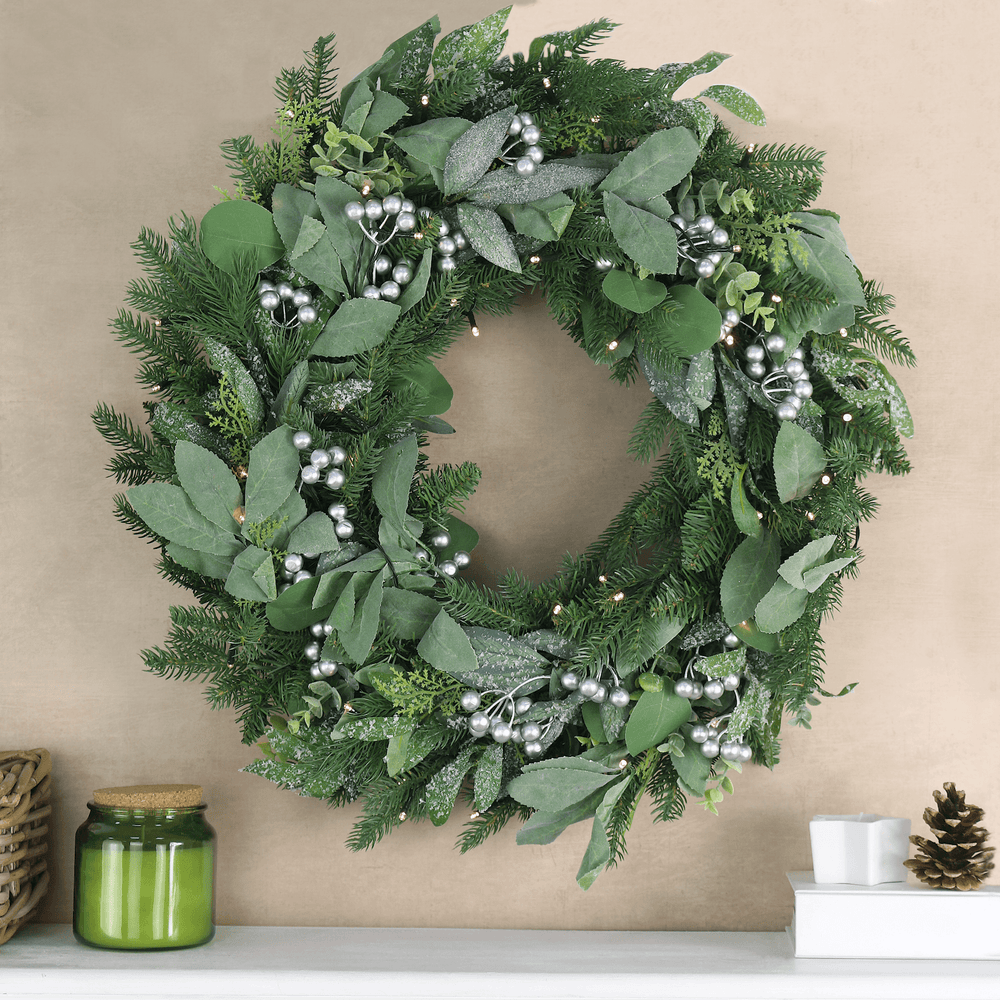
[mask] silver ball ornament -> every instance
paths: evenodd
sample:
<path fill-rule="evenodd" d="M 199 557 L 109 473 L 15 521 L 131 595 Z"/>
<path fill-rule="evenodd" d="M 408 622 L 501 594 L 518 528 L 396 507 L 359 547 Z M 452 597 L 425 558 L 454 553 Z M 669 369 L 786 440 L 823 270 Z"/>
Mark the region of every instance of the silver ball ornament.
<path fill-rule="evenodd" d="M 390 271 L 393 265 L 391 258 L 383 254 L 376 257 L 373 262 L 373 270 L 376 275 L 382 275 Z"/>
<path fill-rule="evenodd" d="M 402 198 L 398 195 L 387 195 L 382 200 L 382 207 L 386 215 L 397 215 L 402 209 Z"/>
<path fill-rule="evenodd" d="M 315 307 L 307 304 L 300 307 L 297 312 L 297 318 L 301 324 L 308 325 L 315 322 L 318 317 L 318 313 Z"/>
<path fill-rule="evenodd" d="M 350 520 L 345 519 L 338 521 L 335 525 L 335 533 L 339 539 L 345 539 L 350 538 L 353 534 L 355 529 L 353 524 Z"/>
<path fill-rule="evenodd" d="M 514 115 L 508 130 L 508 135 L 512 136 L 518 136 L 522 130 L 523 122 L 519 115 Z"/>
<path fill-rule="evenodd" d="M 318 663 L 313 663 L 310 668 L 310 676 L 315 680 L 321 680 L 323 676 L 322 672 Z"/>
<path fill-rule="evenodd" d="M 401 204 L 400 212 L 407 212 L 413 214 L 417 212 L 417 209 L 414 202 L 409 199 L 403 198 Z"/>
<path fill-rule="evenodd" d="M 612 705 L 618 708 L 625 708 L 630 702 L 630 696 L 627 690 L 621 687 L 615 687 L 610 691 L 609 700 Z"/>
<path fill-rule="evenodd" d="M 735 308 L 728 308 L 723 314 L 723 319 L 726 324 L 732 327 L 734 327 L 739 324 L 741 317 L 740 313 Z"/>
<path fill-rule="evenodd" d="M 742 644 L 742 640 L 734 632 L 728 632 L 723 638 L 723 643 L 726 649 L 731 650 L 739 648 Z"/>
<path fill-rule="evenodd" d="M 276 291 L 282 300 L 290 301 L 294 295 L 294 290 L 290 283 L 286 282 L 279 282 L 276 286 Z"/>
<path fill-rule="evenodd" d="M 438 236 L 443 237 L 449 235 L 450 231 L 450 226 L 445 220 L 440 220 L 438 227 Z"/>
<path fill-rule="evenodd" d="M 291 299 L 293 307 L 300 308 L 307 305 L 311 305 L 313 301 L 313 296 L 306 288 L 296 288 Z"/>
<path fill-rule="evenodd" d="M 481 704 L 481 696 L 476 690 L 467 690 L 460 696 L 460 704 L 463 710 L 469 712 L 473 712 L 479 708 Z"/>
<path fill-rule="evenodd" d="M 365 206 L 360 202 L 354 201 L 346 204 L 344 210 L 346 217 L 351 221 L 358 222 L 365 218 Z"/>
<path fill-rule="evenodd" d="M 717 266 L 721 263 L 723 258 L 723 254 L 717 251 L 713 251 L 706 255 L 707 259 Z"/>
<path fill-rule="evenodd" d="M 790 357 L 805 361 L 804 349 L 800 346 L 791 352 Z"/>
<path fill-rule="evenodd" d="M 311 452 L 310 457 L 310 464 L 319 469 L 327 468 L 331 461 L 331 457 L 328 451 L 324 449 L 318 449 Z"/>
<path fill-rule="evenodd" d="M 522 736 L 526 742 L 534 741 L 539 739 L 541 735 L 541 726 L 535 722 L 523 723 L 520 728 Z"/>
<path fill-rule="evenodd" d="M 294 574 L 292 579 L 292 583 L 295 584 L 302 582 L 305 580 L 313 578 L 313 574 L 307 570 L 303 569 Z"/>
<path fill-rule="evenodd" d="M 530 698 L 526 696 L 517 698 L 514 704 L 514 710 L 516 715 L 523 715 L 530 709 L 533 703 Z"/>
<path fill-rule="evenodd" d="M 692 741 L 700 744 L 706 742 L 710 736 L 710 732 L 707 726 L 700 724 L 693 727 L 690 734 Z"/>
<path fill-rule="evenodd" d="M 471 562 L 471 557 L 469 553 L 461 550 L 455 552 L 453 556 L 453 561 L 459 569 L 467 568 Z"/>
<path fill-rule="evenodd" d="M 323 626 L 324 635 L 328 636 L 333 633 L 334 627 L 328 623 Z"/>
<path fill-rule="evenodd" d="M 468 242 L 466 236 L 461 230 L 456 229 L 451 234 L 456 246 L 460 250 L 467 248 Z"/>
<path fill-rule="evenodd" d="M 565 690 L 572 691 L 578 689 L 580 685 L 580 681 L 578 675 L 572 671 L 568 671 L 563 673 L 560 679 L 560 684 Z"/>
<path fill-rule="evenodd" d="M 785 363 L 783 367 L 786 374 L 794 381 L 799 379 L 805 374 L 805 366 L 802 360 L 797 358 L 791 357 Z"/>
<path fill-rule="evenodd" d="M 451 535 L 445 530 L 435 531 L 429 538 L 428 542 L 430 546 L 436 549 L 444 549 L 451 543 Z"/>
<path fill-rule="evenodd" d="M 525 149 L 524 155 L 531 159 L 536 165 L 542 163 L 544 159 L 544 152 L 540 146 L 532 144 Z"/>
<path fill-rule="evenodd" d="M 599 683 L 596 679 L 588 677 L 582 680 L 579 685 L 579 691 L 586 699 L 592 699 L 596 694 L 599 687 Z"/>
<path fill-rule="evenodd" d="M 692 689 L 691 700 L 698 700 L 703 696 L 704 690 L 702 683 L 698 681 L 692 681 Z"/>
<path fill-rule="evenodd" d="M 524 748 L 525 752 L 528 757 L 540 757 L 543 752 L 543 748 L 540 742 L 536 741 L 525 741 Z"/>
<path fill-rule="evenodd" d="M 305 431 L 297 431 L 293 436 L 293 445 L 299 450 L 304 450 L 310 447 L 312 443 L 311 433 Z"/>
<path fill-rule="evenodd" d="M 520 137 L 521 141 L 527 145 L 533 145 L 538 143 L 541 138 L 541 131 L 535 124 L 530 124 L 521 129 Z"/>
<path fill-rule="evenodd" d="M 520 727 L 516 725 L 512 727 L 511 743 L 523 743 L 524 740 Z"/>
<path fill-rule="evenodd" d="M 717 739 L 710 739 L 701 744 L 701 754 L 707 758 L 714 758 L 718 756 L 720 751 L 720 745 Z"/>
<path fill-rule="evenodd" d="M 725 690 L 730 691 L 734 691 L 739 688 L 741 681 L 741 675 L 735 672 L 726 675 L 722 680 Z"/>
<path fill-rule="evenodd" d="M 321 659 L 318 664 L 321 674 L 325 677 L 332 677 L 337 673 L 340 666 L 340 662 L 329 660 L 325 660 Z"/>
<path fill-rule="evenodd" d="M 726 691 L 721 680 L 717 679 L 713 679 L 704 684 L 704 695 L 713 700 L 717 700 L 721 698 Z"/>
<path fill-rule="evenodd" d="M 313 642 L 306 645 L 303 650 L 303 655 L 308 659 L 316 661 L 320 659 L 321 651 L 321 646 L 317 643 Z"/>
<path fill-rule="evenodd" d="M 798 417 L 798 412 L 797 408 L 787 403 L 781 403 L 776 410 L 776 415 L 778 419 L 784 421 L 794 420 Z"/>
<path fill-rule="evenodd" d="M 261 307 L 268 312 L 273 312 L 279 305 L 281 300 L 276 291 L 269 290 L 261 294 L 259 301 Z"/>
<path fill-rule="evenodd" d="M 721 755 L 724 760 L 736 762 L 739 758 L 739 743 L 730 741 L 722 743 L 720 750 Z"/>
<path fill-rule="evenodd" d="M 608 696 L 608 688 L 603 684 L 599 684 L 596 690 L 590 700 L 596 704 L 601 704 L 605 702 Z"/>
<path fill-rule="evenodd" d="M 751 378 L 759 380 L 764 378 L 767 373 L 766 366 L 761 362 L 754 361 L 747 364 L 746 367 L 746 374 Z"/>
<path fill-rule="evenodd" d="M 266 291 L 273 291 L 276 287 L 274 283 L 266 279 L 262 279 L 258 282 L 257 289 L 258 296 L 262 294 Z"/>
<path fill-rule="evenodd" d="M 708 257 L 703 257 L 696 262 L 695 267 L 695 271 L 698 276 L 702 278 L 707 278 L 715 274 L 716 267 L 715 263 Z"/>
<path fill-rule="evenodd" d="M 506 743 L 512 738 L 512 726 L 506 722 L 498 720 L 491 727 L 491 735 L 494 741 L 498 743 Z"/>
<path fill-rule="evenodd" d="M 333 489 L 339 489 L 343 487 L 346 481 L 346 476 L 342 469 L 336 468 L 331 468 L 326 477 L 326 485 Z"/>
<path fill-rule="evenodd" d="M 324 624 L 321 622 L 317 622 L 312 625 L 309 630 L 312 635 L 317 638 L 322 638 L 324 635 Z"/>
<path fill-rule="evenodd" d="M 312 465 L 307 465 L 301 469 L 301 479 L 304 484 L 314 484 L 318 482 L 320 478 L 320 469 L 319 469 Z"/>
<path fill-rule="evenodd" d="M 694 225 L 704 233 L 710 233 L 716 226 L 714 218 L 711 216 L 706 214 L 696 218 Z"/>
<path fill-rule="evenodd" d="M 694 697 L 694 682 L 687 678 L 681 678 L 674 684 L 674 693 L 679 696 L 690 699 Z"/>
<path fill-rule="evenodd" d="M 392 279 L 400 285 L 404 285 L 408 283 L 412 280 L 413 274 L 412 268 L 408 263 L 400 262 L 393 267 L 392 274 Z"/>
<path fill-rule="evenodd" d="M 765 357 L 765 349 L 762 343 L 757 342 L 748 345 L 745 351 L 745 356 L 748 361 L 753 362 L 762 362 Z"/>
<path fill-rule="evenodd" d="M 784 351 L 786 346 L 787 341 L 783 334 L 777 333 L 772 333 L 766 338 L 765 343 L 766 350 L 772 355 L 780 353 Z"/>
<path fill-rule="evenodd" d="M 737 760 L 741 763 L 746 763 L 752 760 L 753 754 L 751 747 L 745 744 L 741 744 L 738 749 L 738 755 Z"/>
<path fill-rule="evenodd" d="M 490 727 L 490 720 L 486 713 L 477 711 L 470 718 L 468 724 L 469 731 L 477 736 L 485 734 Z"/>
<path fill-rule="evenodd" d="M 519 176 L 526 177 L 532 175 L 536 169 L 536 163 L 530 156 L 522 156 L 516 160 L 514 166 L 515 170 Z"/>
<path fill-rule="evenodd" d="M 438 566 L 440 572 L 449 577 L 453 577 L 457 574 L 458 570 L 456 563 L 452 560 L 443 560 Z"/>
<path fill-rule="evenodd" d="M 380 287 L 381 299 L 392 302 L 398 299 L 401 293 L 401 287 L 395 280 L 390 280 L 383 283 Z"/>
<path fill-rule="evenodd" d="M 519 116 L 521 120 L 523 126 L 529 126 L 535 124 L 535 120 L 532 114 L 525 112 L 521 112 Z"/>
<path fill-rule="evenodd" d="M 342 503 L 333 503 L 327 509 L 328 514 L 334 521 L 341 521 L 347 517 L 348 510 L 346 505 Z"/>
<path fill-rule="evenodd" d="M 793 406 L 797 413 L 804 404 L 804 400 L 792 393 L 786 395 L 782 402 L 789 405 Z"/>
<path fill-rule="evenodd" d="M 370 199 L 365 203 L 364 210 L 366 218 L 370 220 L 375 221 L 382 219 L 385 213 L 380 200 L 376 199 Z"/>
<path fill-rule="evenodd" d="M 729 241 L 729 235 L 727 231 L 721 228 L 714 228 L 709 235 L 709 241 L 715 246 L 719 247 L 727 245 Z"/>
<path fill-rule="evenodd" d="M 304 561 L 301 554 L 294 553 L 290 553 L 284 557 L 283 564 L 284 569 L 293 574 L 299 572 L 303 567 Z"/>
<path fill-rule="evenodd" d="M 795 396 L 803 400 L 811 398 L 813 391 L 812 383 L 807 379 L 800 379 L 794 383 L 792 391 Z"/>
<path fill-rule="evenodd" d="M 437 259 L 437 268 L 440 273 L 450 273 L 455 270 L 457 265 L 455 259 L 449 256 L 442 256 Z"/>
<path fill-rule="evenodd" d="M 362 297 L 367 299 L 376 300 L 381 299 L 381 294 L 379 288 L 371 283 L 363 287 L 362 292 Z"/>
<path fill-rule="evenodd" d="M 417 216 L 412 212 L 403 210 L 396 216 L 396 226 L 402 232 L 409 232 L 414 230 L 417 226 Z"/>
<path fill-rule="evenodd" d="M 329 449 L 332 465 L 339 466 L 343 464 L 347 457 L 347 452 L 341 447 L 336 445 Z"/>

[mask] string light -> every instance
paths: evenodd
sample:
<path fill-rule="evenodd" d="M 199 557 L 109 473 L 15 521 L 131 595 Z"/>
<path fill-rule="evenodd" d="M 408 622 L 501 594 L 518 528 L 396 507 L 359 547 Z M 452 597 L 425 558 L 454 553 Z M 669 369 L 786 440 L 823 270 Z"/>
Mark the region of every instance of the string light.
<path fill-rule="evenodd" d="M 241 525 L 245 522 L 246 516 L 245 508 L 242 506 L 237 506 L 232 513 L 234 520 Z"/>
<path fill-rule="evenodd" d="M 739 245 L 734 245 L 731 250 L 735 253 L 740 253 L 742 249 L 743 248 Z"/>
<path fill-rule="evenodd" d="M 429 104 L 429 95 L 423 94 L 420 98 L 420 104 L 425 107 Z"/>
<path fill-rule="evenodd" d="M 399 814 L 398 818 L 400 822 L 405 821 L 407 817 L 407 815 L 405 811 L 401 811 Z"/>
<path fill-rule="evenodd" d="M 841 337 L 843 338 L 847 338 L 848 336 L 848 332 L 846 328 L 841 328 L 839 332 Z"/>
<path fill-rule="evenodd" d="M 480 337 L 480 330 L 477 325 L 472 325 L 471 330 L 473 337 Z"/>
<path fill-rule="evenodd" d="M 456 298 L 452 298 L 450 301 L 450 307 L 452 308 L 456 308 L 459 304 L 460 300 Z"/>
<path fill-rule="evenodd" d="M 725 337 L 725 341 L 727 345 L 731 347 L 735 345 L 735 338 L 730 334 Z"/>
<path fill-rule="evenodd" d="M 843 421 L 846 423 L 852 422 L 853 418 L 852 414 L 848 413 L 844 413 L 842 417 Z"/>
<path fill-rule="evenodd" d="M 623 591 L 619 591 L 612 595 L 611 599 L 616 602 L 620 602 L 624 599 L 625 595 Z"/>
<path fill-rule="evenodd" d="M 747 147 L 746 149 L 747 153 L 753 153 L 755 149 L 756 148 L 755 143 L 750 143 Z"/>
<path fill-rule="evenodd" d="M 764 516 L 763 512 L 759 511 L 757 511 L 757 516 L 758 520 L 763 520 Z"/>
<path fill-rule="evenodd" d="M 164 388 L 163 384 L 158 383 L 151 387 L 151 392 L 162 392 Z"/>
<path fill-rule="evenodd" d="M 536 254 L 529 257 L 529 262 L 534 265 L 538 265 L 541 261 L 541 257 Z"/>
<path fill-rule="evenodd" d="M 480 334 L 480 331 L 475 319 L 474 315 L 471 311 L 466 314 L 469 322 L 471 331 L 473 336 L 477 338 Z"/>
<path fill-rule="evenodd" d="M 544 77 L 542 81 L 544 89 L 550 89 L 552 85 L 550 78 Z"/>
<path fill-rule="evenodd" d="M 618 763 L 618 768 L 623 770 L 628 767 L 628 762 L 627 758 L 622 758 Z"/>
<path fill-rule="evenodd" d="M 781 295 L 773 294 L 771 296 L 771 301 L 776 304 L 781 302 L 782 300 L 780 296 Z"/>
<path fill-rule="evenodd" d="M 811 512 L 812 511 L 807 511 L 805 515 L 806 519 L 811 522 L 815 521 L 816 517 L 815 513 Z"/>
<path fill-rule="evenodd" d="M 473 811 L 470 815 L 470 820 L 474 820 L 478 819 L 481 815 L 479 811 Z"/>
<path fill-rule="evenodd" d="M 590 121 L 595 124 L 600 123 L 601 119 L 600 115 L 596 115 L 591 117 Z"/>
<path fill-rule="evenodd" d="M 616 340 L 613 340 L 607 344 L 607 351 L 613 351 L 617 349 L 620 343 Z"/>
<path fill-rule="evenodd" d="M 372 189 L 372 185 L 366 181 L 363 185 L 361 191 L 362 195 L 368 195 Z"/>
<path fill-rule="evenodd" d="M 345 702 L 343 708 L 345 714 L 353 713 L 355 710 L 350 702 Z"/>
<path fill-rule="evenodd" d="M 824 473 L 820 478 L 820 483 L 823 485 L 829 485 L 832 481 L 832 475 L 828 473 Z"/>
<path fill-rule="evenodd" d="M 605 583 L 607 582 L 607 578 L 605 575 L 601 574 L 598 578 L 600 583 Z"/>
<path fill-rule="evenodd" d="M 158 328 L 162 327 L 162 323 L 161 319 L 157 318 L 153 321 L 155 327 Z"/>
<path fill-rule="evenodd" d="M 417 240 L 423 240 L 424 236 L 424 234 L 419 232 L 414 234 L 414 239 Z"/>
<path fill-rule="evenodd" d="M 552 615 L 559 615 L 563 609 L 562 605 L 557 603 L 552 610 Z"/>

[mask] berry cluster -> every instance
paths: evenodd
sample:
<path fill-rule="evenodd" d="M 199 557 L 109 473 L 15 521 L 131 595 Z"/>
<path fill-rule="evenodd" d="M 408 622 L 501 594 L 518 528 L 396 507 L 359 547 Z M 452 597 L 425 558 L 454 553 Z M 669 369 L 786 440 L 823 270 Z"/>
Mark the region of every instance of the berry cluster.
<path fill-rule="evenodd" d="M 319 317 L 315 307 L 312 293 L 305 288 L 294 288 L 287 280 L 276 283 L 262 279 L 257 286 L 259 306 L 270 314 L 273 321 L 279 325 L 288 327 L 297 324 L 311 324 Z"/>

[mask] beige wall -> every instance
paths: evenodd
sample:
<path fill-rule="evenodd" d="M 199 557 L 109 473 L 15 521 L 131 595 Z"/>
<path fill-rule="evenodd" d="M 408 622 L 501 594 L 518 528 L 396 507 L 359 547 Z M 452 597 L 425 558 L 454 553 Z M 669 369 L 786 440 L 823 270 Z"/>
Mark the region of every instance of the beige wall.
<path fill-rule="evenodd" d="M 219 837 L 218 919 L 224 923 L 780 930 L 792 912 L 784 871 L 810 867 L 807 822 L 811 814 L 866 811 L 919 818 L 933 788 L 953 779 L 987 810 L 986 824 L 999 831 L 997 643 L 998 487 L 996 297 L 990 261 L 996 257 L 997 43 L 1000 9 L 996 3 L 853 0 L 668 3 L 549 0 L 517 4 L 510 19 L 511 47 L 523 51 L 534 35 L 608 13 L 623 24 L 601 53 L 640 67 L 695 58 L 712 48 L 735 54 L 715 76 L 748 89 L 770 114 L 768 129 L 740 128 L 746 138 L 812 144 L 829 152 L 824 206 L 839 210 L 857 261 L 898 297 L 896 317 L 917 348 L 922 367 L 901 375 L 918 423 L 911 451 L 917 472 L 904 481 L 873 481 L 883 514 L 863 535 L 864 569 L 827 632 L 829 689 L 860 680 L 854 695 L 818 708 L 812 733 L 790 731 L 778 770 L 748 769 L 717 819 L 693 806 L 681 824 L 654 827 L 641 806 L 626 860 L 584 895 L 572 881 L 588 831 L 573 828 L 549 848 L 516 848 L 512 829 L 464 858 L 451 850 L 464 810 L 441 831 L 426 824 L 406 826 L 372 852 L 353 856 L 342 846 L 353 817 L 238 772 L 255 754 L 240 742 L 231 712 L 209 712 L 198 687 L 145 675 L 138 652 L 164 639 L 168 605 L 188 599 L 155 576 L 153 551 L 122 530 L 109 513 L 114 484 L 102 472 L 109 455 L 87 416 L 100 399 L 143 419 L 132 359 L 106 332 L 127 280 L 138 273 L 128 245 L 142 225 L 159 228 L 182 209 L 200 218 L 227 179 L 216 145 L 229 136 L 270 127 L 272 77 L 322 33 L 337 30 L 344 81 L 423 17 L 419 5 L 386 0 L 370 7 L 328 0 L 6 1 L 0 6 L 3 130 L 0 152 L 3 308 L 0 424 L 3 572 L 0 639 L 0 748 L 46 745 L 56 761 L 52 888 L 42 918 L 70 919 L 73 836 L 93 787 L 144 781 L 201 781 Z M 511 563 L 537 576 L 551 569 L 558 553 L 541 548 L 551 531 L 556 549 L 585 547 L 643 474 L 620 457 L 642 395 L 609 391 L 534 303 L 456 347 L 444 365 L 459 384 L 451 455 L 482 460 L 486 480 L 474 516 L 483 531 L 485 572 Z M 494 0 L 443 1 L 438 8 L 446 30 L 489 13 Z M 523 392 L 510 369 L 528 355 Z"/>

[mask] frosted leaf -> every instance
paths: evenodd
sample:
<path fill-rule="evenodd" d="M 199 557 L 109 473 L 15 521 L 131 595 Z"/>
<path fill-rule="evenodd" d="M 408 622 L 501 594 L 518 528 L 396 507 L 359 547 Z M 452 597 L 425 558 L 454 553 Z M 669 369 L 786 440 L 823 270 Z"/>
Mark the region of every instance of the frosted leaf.
<path fill-rule="evenodd" d="M 498 743 L 488 745 L 480 758 L 476 767 L 474 783 L 475 801 L 477 810 L 483 812 L 492 806 L 500 792 L 502 784 L 504 744 Z"/>
<path fill-rule="evenodd" d="M 454 760 L 442 767 L 427 783 L 425 800 L 428 812 L 434 825 L 441 825 L 447 821 L 453 809 L 456 796 L 471 765 L 471 755 L 477 744 L 470 741 Z"/>
<path fill-rule="evenodd" d="M 373 390 L 374 384 L 371 380 L 363 379 L 348 379 L 331 385 L 319 386 L 311 390 L 304 401 L 307 407 L 316 412 L 324 412 L 341 411 L 347 406 L 362 398 Z"/>
<path fill-rule="evenodd" d="M 733 710 L 727 726 L 726 735 L 731 740 L 743 741 L 747 733 L 752 729 L 764 730 L 768 725 L 767 717 L 770 710 L 772 695 L 752 674 L 745 674 L 745 681 L 740 690 L 740 704 Z"/>
<path fill-rule="evenodd" d="M 719 641 L 732 630 L 720 615 L 716 615 L 690 627 L 680 644 L 680 649 L 691 649 L 714 642 Z"/>
<path fill-rule="evenodd" d="M 638 359 L 653 393 L 670 411 L 674 416 L 686 423 L 694 426 L 698 421 L 698 408 L 686 391 L 686 374 L 682 368 L 668 373 L 657 368 L 650 363 L 643 353 L 637 352 Z"/>
<path fill-rule="evenodd" d="M 228 447 L 225 441 L 220 435 L 196 422 L 185 410 L 173 403 L 163 401 L 156 405 L 151 424 L 153 430 L 167 438 L 172 443 L 183 440 L 205 448 L 220 456 L 228 453 Z"/>

